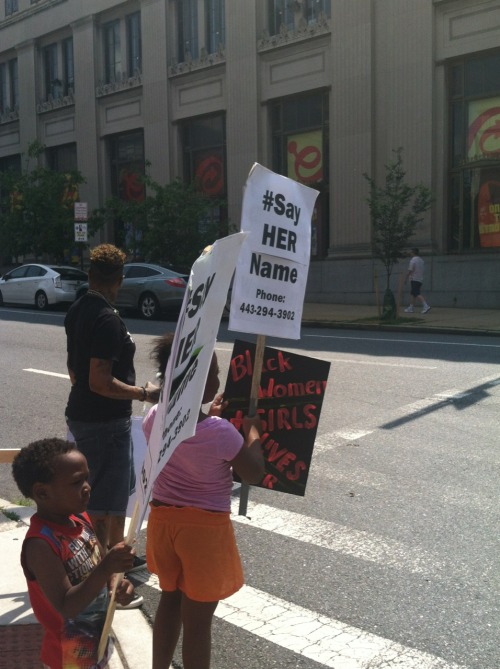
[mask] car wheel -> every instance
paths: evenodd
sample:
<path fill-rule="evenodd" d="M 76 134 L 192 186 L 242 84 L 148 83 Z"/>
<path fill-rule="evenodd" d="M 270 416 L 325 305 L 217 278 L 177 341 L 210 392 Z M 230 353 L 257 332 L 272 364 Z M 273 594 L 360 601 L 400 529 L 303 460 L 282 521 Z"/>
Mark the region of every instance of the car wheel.
<path fill-rule="evenodd" d="M 156 297 L 151 293 L 146 293 L 140 297 L 138 306 L 141 317 L 149 320 L 158 318 L 160 314 L 160 306 L 158 301 Z"/>
<path fill-rule="evenodd" d="M 3 306 L 4 304 L 3 296 L 1 290 L 0 292 L 0 306 Z"/>
<path fill-rule="evenodd" d="M 48 307 L 48 302 L 47 295 L 42 291 L 38 291 L 35 296 L 35 307 L 39 310 L 46 310 Z"/>

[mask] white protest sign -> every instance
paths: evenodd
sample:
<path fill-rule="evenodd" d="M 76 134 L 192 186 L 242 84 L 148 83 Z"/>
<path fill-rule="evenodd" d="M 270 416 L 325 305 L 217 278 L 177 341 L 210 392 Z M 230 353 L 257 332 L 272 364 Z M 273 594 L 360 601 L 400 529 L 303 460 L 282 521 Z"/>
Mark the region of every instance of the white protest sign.
<path fill-rule="evenodd" d="M 232 293 L 229 326 L 230 330 L 294 339 L 300 339 L 300 328 L 310 255 L 311 231 L 311 219 L 318 192 L 293 180 L 275 173 L 255 162 L 250 172 L 245 187 L 242 211 L 241 230 L 249 233 L 243 245 L 238 259 Z"/>
<path fill-rule="evenodd" d="M 197 259 L 192 268 L 173 342 L 159 404 L 137 488 L 140 510 L 139 519 L 143 517 L 154 481 L 180 442 L 194 434 L 216 338 L 235 265 L 246 233 L 241 232 L 217 241 Z"/>

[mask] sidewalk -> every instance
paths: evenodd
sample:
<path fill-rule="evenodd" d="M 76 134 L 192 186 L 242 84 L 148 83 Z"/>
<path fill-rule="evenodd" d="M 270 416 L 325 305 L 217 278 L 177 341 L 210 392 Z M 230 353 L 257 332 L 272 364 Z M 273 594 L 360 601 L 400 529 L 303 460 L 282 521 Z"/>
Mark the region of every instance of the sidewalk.
<path fill-rule="evenodd" d="M 39 658 L 42 630 L 35 618 L 29 602 L 25 580 L 19 560 L 22 541 L 26 533 L 29 519 L 34 511 L 33 507 L 18 506 L 0 498 L 0 540 L 2 560 L 2 567 L 0 571 L 0 669 L 41 669 Z M 134 669 L 151 667 L 152 631 L 140 609 L 115 612 L 112 630 L 115 642 L 115 648 L 108 669 Z M 20 521 L 10 519 L 14 513 Z"/>
<path fill-rule="evenodd" d="M 0 573 L 0 669 L 42 669 L 38 659 L 41 637 L 41 631 L 29 604 L 24 577 L 19 562 L 20 549 L 33 508 L 18 506 L 0 498 L 0 508 L 9 514 L 15 513 L 21 521 L 11 520 L 0 511 L 0 539 L 2 562 Z M 377 319 L 378 314 L 376 306 L 356 305 L 337 305 L 313 303 L 305 303 L 302 324 L 308 326 L 374 330 L 383 331 L 417 332 L 496 336 L 500 334 L 500 309 L 466 309 L 434 307 L 424 316 L 418 310 L 413 314 L 400 313 L 401 322 L 396 325 L 380 324 Z M 116 643 L 109 669 L 134 669 L 151 667 L 151 628 L 139 609 L 127 611 L 117 611 L 113 623 L 113 633 Z"/>
<path fill-rule="evenodd" d="M 496 335 L 500 334 L 500 304 L 498 309 L 466 309 L 450 307 L 433 307 L 425 316 L 420 313 L 420 308 L 416 308 L 414 313 L 410 314 L 404 312 L 404 308 L 400 309 L 399 317 L 402 322 L 397 324 L 382 324 L 378 322 L 378 311 L 376 306 L 310 303 L 305 302 L 303 310 L 302 325 L 354 329 L 361 329 L 410 332 L 433 332 L 447 334 L 459 334 Z"/>

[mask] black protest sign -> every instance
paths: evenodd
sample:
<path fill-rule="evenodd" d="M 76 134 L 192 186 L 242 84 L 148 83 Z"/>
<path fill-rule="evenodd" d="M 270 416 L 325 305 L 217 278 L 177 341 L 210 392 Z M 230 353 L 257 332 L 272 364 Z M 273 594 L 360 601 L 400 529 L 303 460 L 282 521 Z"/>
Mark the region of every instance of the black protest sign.
<path fill-rule="evenodd" d="M 305 492 L 314 444 L 327 383 L 330 363 L 325 361 L 272 348 L 266 346 L 264 353 L 257 411 L 261 418 L 263 427 L 262 443 L 265 461 L 266 473 L 259 486 L 268 489 L 303 496 Z M 234 424 L 237 429 L 241 429 L 243 416 L 248 413 L 255 349 L 255 345 L 241 340 L 235 340 L 224 395 L 229 404 L 223 415 Z"/>

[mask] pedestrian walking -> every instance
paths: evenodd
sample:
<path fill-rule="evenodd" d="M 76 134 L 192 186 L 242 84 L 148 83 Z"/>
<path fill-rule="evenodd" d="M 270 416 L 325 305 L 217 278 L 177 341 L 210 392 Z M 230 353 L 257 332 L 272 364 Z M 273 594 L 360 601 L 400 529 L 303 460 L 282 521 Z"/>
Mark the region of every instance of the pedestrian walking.
<path fill-rule="evenodd" d="M 98 662 L 98 649 L 108 607 L 108 589 L 112 588 L 114 575 L 128 571 L 133 566 L 134 550 L 121 541 L 104 555 L 86 511 L 90 496 L 89 471 L 85 457 L 73 443 L 56 438 L 34 441 L 19 451 L 12 464 L 13 477 L 22 494 L 36 502 L 36 513 L 31 517 L 30 526 L 22 545 L 21 562 L 27 582 L 31 606 L 44 631 L 40 658 L 46 669 L 99 669 L 108 665 L 110 650 L 109 640 L 102 662 Z M 133 600 L 134 592 L 132 584 L 124 578 L 118 585 L 115 600 L 125 606 Z"/>
<path fill-rule="evenodd" d="M 125 254 L 112 244 L 101 244 L 90 252 L 89 291 L 73 304 L 68 311 L 65 320 L 67 340 L 67 367 L 72 384 L 66 409 L 67 423 L 79 449 L 87 458 L 90 474 L 91 491 L 88 512 L 100 542 L 105 550 L 123 540 L 125 519 L 129 496 L 135 489 L 135 477 L 131 431 L 132 400 L 157 402 L 160 390 L 149 382 L 144 386 L 137 386 L 134 366 L 135 344 L 118 312 L 113 305 L 122 282 Z M 145 566 L 145 560 L 136 556 L 132 571 Z"/>
<path fill-rule="evenodd" d="M 219 371 L 216 356 L 214 352 L 206 383 L 202 403 L 213 401 L 208 415 L 200 409 L 195 435 L 179 444 L 154 483 L 147 532 L 147 563 L 150 571 L 158 575 L 162 592 L 153 627 L 153 669 L 164 669 L 170 666 L 182 627 L 183 631 L 182 653 L 184 669 L 210 669 L 212 618 L 220 599 L 227 598 L 243 586 L 243 573 L 230 516 L 230 502 L 233 483 L 232 472 L 233 468 L 244 481 L 257 483 L 264 474 L 264 463 L 260 441 L 261 425 L 259 417 L 243 419 L 244 439 L 229 421 L 219 417 L 224 404 L 223 395 L 217 395 L 219 384 Z M 158 340 L 153 353 L 158 363 L 160 375 L 164 374 L 172 343 L 172 336 L 168 334 Z M 149 441 L 157 406 L 150 410 L 143 423 L 145 437 Z"/>
<path fill-rule="evenodd" d="M 426 301 L 425 297 L 421 293 L 421 289 L 424 277 L 424 260 L 420 257 L 418 248 L 413 248 L 411 251 L 411 258 L 409 264 L 407 276 L 405 282 L 410 281 L 410 304 L 404 311 L 407 313 L 413 313 L 415 304 L 418 301 L 422 306 L 422 314 L 427 313 L 431 308 Z"/>

